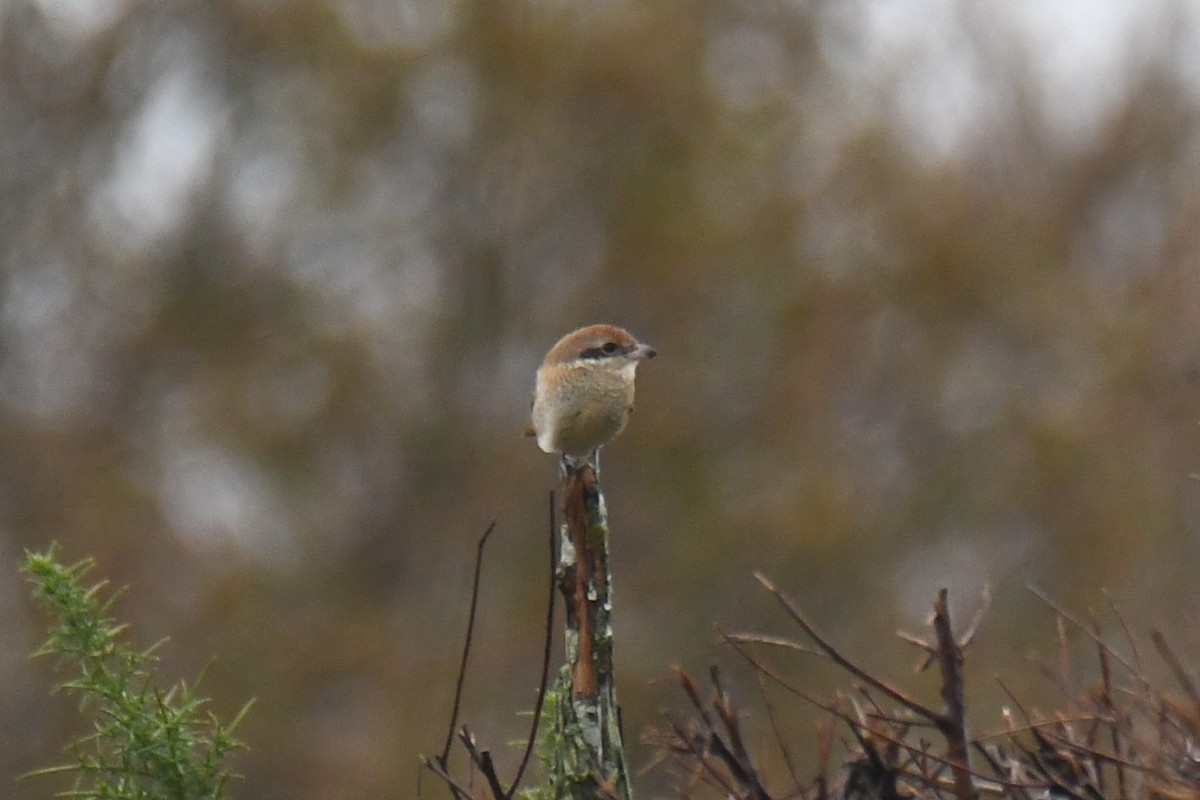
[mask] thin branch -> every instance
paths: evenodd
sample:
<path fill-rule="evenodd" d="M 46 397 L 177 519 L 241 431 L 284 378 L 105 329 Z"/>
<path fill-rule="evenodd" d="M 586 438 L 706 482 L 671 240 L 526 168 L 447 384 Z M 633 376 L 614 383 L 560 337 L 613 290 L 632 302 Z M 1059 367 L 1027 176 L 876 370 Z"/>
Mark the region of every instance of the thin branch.
<path fill-rule="evenodd" d="M 992 769 L 996 775 L 1001 775 L 1010 774 L 1004 768 L 979 740 L 975 740 L 972 745 L 973 749 L 984 759 Z M 1027 800 L 1032 800 L 1028 788 L 1014 785 L 1005 785 L 1003 788 L 1006 795 L 1010 792 L 1019 792 Z M 982 784 L 979 788 L 981 792 L 988 788 Z"/>
<path fill-rule="evenodd" d="M 691 754 L 697 763 L 717 786 L 728 796 L 734 796 L 734 787 L 710 764 L 709 755 L 714 739 L 718 739 L 709 727 L 710 736 L 704 737 L 703 747 L 696 741 L 697 737 L 687 732 L 682 725 L 672 715 L 664 714 L 683 750 Z"/>
<path fill-rule="evenodd" d="M 1004 730 L 978 734 L 972 737 L 972 741 L 977 744 L 991 740 L 1008 738 L 1017 733 L 1029 732 L 1058 725 L 1064 722 L 1076 722 L 1085 723 L 1090 722 L 1111 723 L 1110 718 L 1094 715 L 1084 715 L 1058 719 L 1035 721 L 1030 721 L 1023 725 L 1009 724 Z"/>
<path fill-rule="evenodd" d="M 444 781 L 449 788 L 457 800 L 473 800 L 471 793 L 466 789 L 457 783 L 444 767 L 435 760 L 422 755 L 420 759 L 424 767 L 432 772 Z"/>
<path fill-rule="evenodd" d="M 909 728 L 924 729 L 937 729 L 937 725 L 931 721 L 917 719 L 913 717 L 904 717 L 879 710 L 871 711 L 866 714 L 867 719 Z"/>
<path fill-rule="evenodd" d="M 1065 622 L 1062 616 L 1058 615 L 1056 619 L 1056 627 L 1059 643 L 1059 671 L 1060 679 L 1068 697 L 1075 697 L 1079 693 L 1074 680 L 1074 671 L 1071 661 L 1068 645 Z"/>
<path fill-rule="evenodd" d="M 991 585 L 986 583 L 981 592 L 978 604 L 965 631 L 958 639 L 958 645 L 961 650 L 969 646 L 976 636 L 984 618 L 990 608 L 993 596 Z"/>
<path fill-rule="evenodd" d="M 964 681 L 962 673 L 963 655 L 958 643 L 954 638 L 949 617 L 947 589 L 943 587 L 939 590 L 934 603 L 934 626 L 938 643 L 938 656 L 942 678 L 942 696 L 945 709 L 944 724 L 939 726 L 947 740 L 949 757 L 954 762 L 951 766 L 954 778 L 956 800 L 973 800 L 978 796 L 970 777 L 971 768 L 964 705 Z"/>
<path fill-rule="evenodd" d="M 502 787 L 495 770 L 490 751 L 476 749 L 474 737 L 464 724 L 459 733 L 459 738 L 463 743 L 472 761 L 480 770 L 486 780 L 495 800 L 504 800 L 507 796 Z"/>
<path fill-rule="evenodd" d="M 466 633 L 458 672 L 449 728 L 442 753 L 437 758 L 437 762 L 445 771 L 456 728 L 464 686 L 466 672 L 472 641 L 477 609 L 484 548 L 497 523 L 493 519 L 477 543 L 477 549 Z"/>
<path fill-rule="evenodd" d="M 1152 630 L 1151 635 L 1152 641 L 1163 660 L 1171 670 L 1178 683 L 1195 707 L 1200 714 L 1200 694 L 1193 680 L 1170 647 L 1163 633 L 1158 630 Z"/>
<path fill-rule="evenodd" d="M 741 734 L 736 712 L 732 702 L 722 684 L 718 667 L 714 664 L 710 669 L 710 676 L 716 695 L 713 706 L 720 716 L 728 735 L 733 750 L 732 754 L 739 770 L 738 778 L 751 789 L 753 797 L 767 799 L 768 795 L 760 780 L 757 770 L 745 747 Z"/>
<path fill-rule="evenodd" d="M 528 740 L 516 774 L 508 791 L 505 795 L 506 800 L 511 800 L 519 786 L 532 755 L 536 742 L 537 733 L 548 685 L 553 638 L 554 607 L 555 603 L 557 554 L 555 531 L 556 524 L 555 513 L 555 493 L 552 489 L 549 494 L 549 583 L 541 676 Z"/>
<path fill-rule="evenodd" d="M 914 672 L 921 672 L 928 668 L 936 659 L 936 648 L 923 638 L 900 629 L 896 629 L 895 635 L 906 643 L 914 646 L 923 651 L 922 661 L 914 668 Z"/>
<path fill-rule="evenodd" d="M 1056 602 L 1038 588 L 1030 584 L 1026 587 L 1057 614 L 1080 630 L 1097 644 L 1107 649 L 1112 658 L 1120 664 L 1148 690 L 1152 688 L 1141 669 L 1130 662 L 1087 626 L 1067 612 Z"/>
<path fill-rule="evenodd" d="M 1097 646 L 1097 654 L 1100 665 L 1102 680 L 1099 698 L 1101 706 L 1107 709 L 1112 715 L 1114 723 L 1119 720 L 1120 714 L 1116 708 L 1113 699 L 1113 689 L 1110 665 L 1107 650 L 1103 647 Z M 1126 779 L 1123 765 L 1117 764 L 1116 771 L 1118 797 L 1123 800 L 1127 797 Z M 1111 724 L 1109 728 L 1110 734 L 1110 742 L 1114 752 L 1119 754 L 1121 750 L 1121 735 L 1117 724 Z M 1098 622 L 1094 622 L 1094 632 L 1099 636 L 1101 632 Z"/>
<path fill-rule="evenodd" d="M 841 654 L 805 617 L 796 604 L 761 573 L 755 571 L 754 576 L 768 591 L 772 593 L 792 618 L 833 661 L 856 677 L 923 717 L 935 721 L 942 717 L 938 713 L 911 698 L 896 688 L 873 676 Z"/>
<path fill-rule="evenodd" d="M 1104 594 L 1109 606 L 1110 611 L 1117 620 L 1122 629 L 1124 635 L 1132 655 L 1133 663 L 1136 667 L 1139 674 L 1144 671 L 1136 641 L 1124 617 L 1106 590 Z"/>
<path fill-rule="evenodd" d="M 737 653 L 745 659 L 759 672 L 769 678 L 788 692 L 799 698 L 839 719 L 845 719 L 849 722 L 855 723 L 855 721 L 848 718 L 845 713 L 835 707 L 817 699 L 791 683 L 752 653 L 739 642 L 726 638 L 725 641 L 731 645 Z"/>
<path fill-rule="evenodd" d="M 1149 765 L 1140 764 L 1116 755 L 1108 753 L 1072 740 L 1065 736 L 1055 733 L 1052 729 L 1040 734 L 1048 742 L 1056 743 L 1069 752 L 1085 755 L 1094 760 L 1098 760 L 1118 765 L 1153 776 L 1165 778 L 1169 777 L 1162 770 Z"/>
<path fill-rule="evenodd" d="M 767 694 L 763 677 L 760 673 L 755 672 L 755 678 L 777 746 L 795 786 L 797 794 L 803 791 L 793 759 L 792 755 L 784 740 L 779 726 L 774 707 Z"/>
<path fill-rule="evenodd" d="M 878 730 L 871 730 L 871 735 L 908 753 L 924 757 L 952 770 L 956 768 L 956 764 L 945 757 L 939 756 L 919 746 L 887 734 Z M 981 780 L 991 782 L 1005 787 L 1021 789 L 1038 788 L 1037 784 L 1024 783 L 996 776 L 991 776 L 969 768 L 967 772 L 972 776 Z"/>
<path fill-rule="evenodd" d="M 990 608 L 992 597 L 992 592 L 990 584 L 985 584 L 982 590 L 975 610 L 965 632 L 958 639 L 958 648 L 964 651 L 970 644 L 976 635 L 987 612 Z M 903 640 L 925 651 L 925 655 L 922 660 L 915 668 L 915 672 L 923 672 L 938 660 L 939 648 L 924 639 L 903 631 L 897 631 L 897 635 Z"/>
<path fill-rule="evenodd" d="M 823 651 L 783 637 L 768 634 L 727 632 L 722 635 L 731 641 L 753 644 L 761 644 L 788 649 L 823 658 L 828 658 L 827 654 Z"/>
<path fill-rule="evenodd" d="M 745 786 L 745 782 L 740 774 L 740 766 L 714 728 L 707 728 L 707 735 L 690 734 L 675 720 L 668 715 L 667 720 L 671 722 L 671 726 L 689 751 L 702 765 L 712 781 L 728 796 L 733 796 L 737 789 L 729 783 L 731 779 Z M 711 759 L 715 756 L 730 773 L 727 778 L 714 768 Z"/>
<path fill-rule="evenodd" d="M 995 679 L 1002 691 L 1008 696 L 1009 700 L 1017 709 L 1025 720 L 1028 728 L 1033 732 L 1039 726 L 1034 724 L 1031 717 L 1023 705 L 1017 698 L 1015 694 L 1003 679 L 998 676 Z M 1019 730 L 1010 726 L 1010 730 Z"/>
<path fill-rule="evenodd" d="M 700 694 L 699 688 L 692 677 L 679 665 L 673 665 L 672 670 L 675 674 L 682 688 L 700 717 L 705 726 L 710 729 L 714 727 Z"/>
<path fill-rule="evenodd" d="M 668 714 L 667 718 L 675 730 L 676 736 L 686 747 L 686 751 L 705 762 L 706 769 L 713 772 L 707 761 L 711 756 L 723 763 L 731 778 L 741 787 L 750 792 L 750 797 L 769 800 L 769 796 L 762 785 L 753 763 L 745 748 L 740 732 L 736 712 L 721 683 L 718 668 L 714 665 L 709 673 L 714 689 L 714 697 L 711 706 L 721 721 L 729 741 L 728 745 L 717 730 L 705 704 L 695 680 L 680 667 L 676 665 L 673 669 L 680 684 L 699 716 L 704 735 L 688 733 Z M 732 791 L 724 779 L 720 777 L 721 787 L 726 793 Z"/>
<path fill-rule="evenodd" d="M 823 721 L 818 729 L 818 737 L 817 760 L 819 770 L 816 781 L 816 800 L 829 800 L 829 763 L 832 749 L 833 734 L 837 719 L 830 717 Z"/>

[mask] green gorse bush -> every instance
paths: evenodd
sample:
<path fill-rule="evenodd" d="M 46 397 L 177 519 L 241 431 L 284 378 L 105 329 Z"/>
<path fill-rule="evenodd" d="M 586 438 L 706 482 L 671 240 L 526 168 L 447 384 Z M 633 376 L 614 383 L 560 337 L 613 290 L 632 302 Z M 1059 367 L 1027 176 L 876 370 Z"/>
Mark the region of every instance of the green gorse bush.
<path fill-rule="evenodd" d="M 75 674 L 58 687 L 80 698 L 81 709 L 90 715 L 94 730 L 70 742 L 71 762 L 30 772 L 26 777 L 67 772 L 77 773 L 74 787 L 59 796 L 111 800 L 216 800 L 225 797 L 225 784 L 233 775 L 224 764 L 229 753 L 244 746 L 232 734 L 252 703 L 247 703 L 228 724 L 203 708 L 208 701 L 183 681 L 164 690 L 155 684 L 152 669 L 160 642 L 140 651 L 122 640 L 126 626 L 108 615 L 120 592 L 105 593 L 107 581 L 84 587 L 83 578 L 94 565 L 89 558 L 67 566 L 59 562 L 55 546 L 42 553 L 27 552 L 22 571 L 33 586 L 34 594 L 53 616 L 49 638 L 33 655 L 58 657 L 61 669 Z"/>

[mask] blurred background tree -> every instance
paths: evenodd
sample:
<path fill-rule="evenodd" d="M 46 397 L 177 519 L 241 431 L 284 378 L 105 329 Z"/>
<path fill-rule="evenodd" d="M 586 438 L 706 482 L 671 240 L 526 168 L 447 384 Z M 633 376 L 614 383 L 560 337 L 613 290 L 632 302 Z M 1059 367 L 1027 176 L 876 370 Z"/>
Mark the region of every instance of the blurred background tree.
<path fill-rule="evenodd" d="M 53 761 L 79 720 L 68 702 L 45 699 L 54 676 L 26 658 L 44 632 L 16 572 L 21 550 L 60 540 L 66 560 L 94 555 L 100 573 L 136 587 L 136 600 L 118 608 L 142 642 L 171 634 L 164 672 L 191 677 L 216 652 L 206 689 L 226 716 L 253 695 L 236 794 L 254 799 L 411 796 L 420 752 L 438 749 L 452 688 L 476 539 L 493 516 L 500 522 L 485 571 L 476 667 L 468 680 L 465 717 L 493 747 L 522 735 L 536 682 L 544 577 L 545 493 L 556 465 L 521 437 L 535 365 L 560 333 L 593 320 L 625 324 L 662 353 L 641 375 L 637 416 L 604 463 L 613 523 L 621 693 L 630 740 L 675 700 L 670 686 L 649 682 L 677 660 L 697 670 L 716 657 L 712 621 L 750 628 L 781 624 L 749 572 L 761 567 L 869 665 L 905 657 L 883 635 L 918 623 L 941 581 L 964 613 L 985 581 L 998 597 L 975 652 L 994 672 L 1021 661 L 1053 628 L 1023 585 L 1033 581 L 1076 607 L 1103 603 L 1106 588 L 1129 616 L 1168 628 L 1181 652 L 1200 648 L 1200 488 L 1196 484 L 1200 375 L 1200 12 L 1186 0 L 977 4 L 938 0 L 575 2 L 414 0 L 11 0 L 0 9 L 0 779 Z M 45 797 L 46 785 L 5 786 L 5 797 Z M 668 780 L 654 771 L 636 779 L 651 798 Z M 984 675 L 967 689 L 1000 703 Z"/>

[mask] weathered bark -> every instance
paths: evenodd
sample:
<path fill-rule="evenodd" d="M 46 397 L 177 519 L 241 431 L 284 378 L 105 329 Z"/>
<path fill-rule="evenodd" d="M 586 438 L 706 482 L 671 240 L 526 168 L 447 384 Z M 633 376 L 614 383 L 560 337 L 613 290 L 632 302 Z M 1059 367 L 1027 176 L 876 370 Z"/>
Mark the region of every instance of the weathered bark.
<path fill-rule="evenodd" d="M 560 798 L 582 799 L 605 798 L 631 799 L 631 789 L 622 738 L 613 667 L 612 588 L 608 562 L 609 532 L 605 501 L 592 466 L 567 471 L 562 497 L 563 519 L 556 578 L 566 606 L 565 661 L 555 687 L 556 701 L 552 723 L 559 743 L 551 771 Z"/>

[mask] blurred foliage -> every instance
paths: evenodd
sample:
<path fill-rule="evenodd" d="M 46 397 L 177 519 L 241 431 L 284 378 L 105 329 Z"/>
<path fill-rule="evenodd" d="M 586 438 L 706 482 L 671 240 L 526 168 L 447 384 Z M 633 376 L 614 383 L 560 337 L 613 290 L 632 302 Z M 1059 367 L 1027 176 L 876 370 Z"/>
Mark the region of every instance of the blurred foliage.
<path fill-rule="evenodd" d="M 697 670 L 716 657 L 712 621 L 752 628 L 768 618 L 749 571 L 762 567 L 872 667 L 895 659 L 884 634 L 920 619 L 936 583 L 968 597 L 990 580 L 998 598 L 978 660 L 1006 673 L 1033 637 L 1026 581 L 1046 586 L 1076 608 L 1100 602 L 1106 588 L 1131 618 L 1168 628 L 1182 652 L 1196 651 L 1200 494 L 1195 484 L 1200 353 L 1200 18 L 1186 0 L 1068 4 L 874 0 L 804 3 L 696 0 L 656 3 L 427 0 L 18 0 L 0 5 L 0 643 L 0 777 L 50 762 L 77 722 L 43 701 L 51 678 L 26 661 L 39 627 L 15 576 L 21 552 L 54 540 L 95 557 L 137 593 L 131 622 L 148 636 L 173 635 L 163 674 L 193 675 L 217 653 L 207 686 L 215 699 L 260 698 L 241 734 L 254 743 L 238 793 L 263 800 L 408 794 L 446 716 L 476 537 L 492 517 L 503 542 L 485 568 L 476 672 L 467 686 L 465 719 L 485 742 L 519 739 L 536 684 L 544 582 L 545 497 L 556 467 L 519 435 L 540 354 L 565 330 L 601 319 L 627 326 L 662 354 L 640 377 L 638 413 L 604 462 L 612 515 L 619 681 L 631 741 L 674 699 L 654 678 L 676 659 Z M 996 689 L 973 680 L 975 710 L 1003 702 Z M 650 797 L 663 783 L 654 772 L 636 778 Z M 834 678 L 816 669 L 804 677 L 817 692 Z M 629 753 L 636 769 L 651 758 L 645 746 Z M 496 753 L 505 775 L 520 754 Z M 23 783 L 5 796 L 41 796 Z"/>

